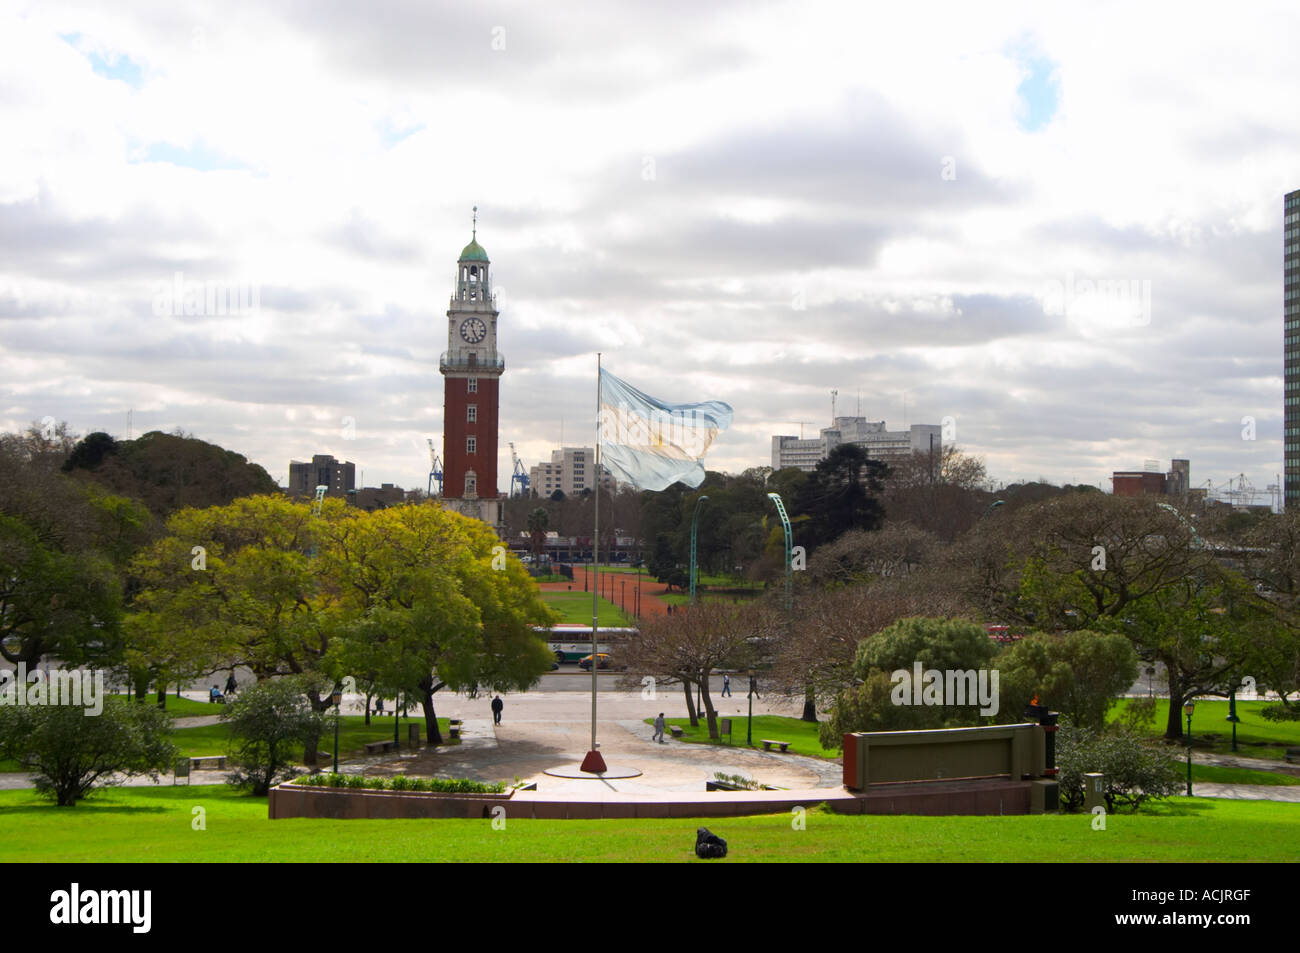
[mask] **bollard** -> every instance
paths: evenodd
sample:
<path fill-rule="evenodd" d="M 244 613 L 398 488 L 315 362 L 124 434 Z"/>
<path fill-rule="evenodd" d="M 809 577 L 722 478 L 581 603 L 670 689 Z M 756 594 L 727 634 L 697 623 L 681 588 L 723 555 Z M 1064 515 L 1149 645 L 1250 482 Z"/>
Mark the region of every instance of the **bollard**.
<path fill-rule="evenodd" d="M 1104 774 L 1099 772 L 1092 772 L 1083 774 L 1085 800 L 1084 805 L 1085 812 L 1090 813 L 1097 807 L 1106 808 Z"/>

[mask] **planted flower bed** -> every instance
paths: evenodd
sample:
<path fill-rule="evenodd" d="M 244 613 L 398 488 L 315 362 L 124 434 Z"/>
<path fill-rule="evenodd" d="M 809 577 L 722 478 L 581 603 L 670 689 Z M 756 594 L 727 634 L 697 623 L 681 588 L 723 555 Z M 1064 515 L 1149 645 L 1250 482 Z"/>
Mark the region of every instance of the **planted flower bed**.
<path fill-rule="evenodd" d="M 399 775 L 386 778 L 327 773 L 315 775 L 303 775 L 290 782 L 302 786 L 375 790 L 406 791 L 451 794 L 500 794 L 506 791 L 505 784 L 500 782 L 484 782 L 460 778 L 418 778 Z"/>
<path fill-rule="evenodd" d="M 398 818 L 487 817 L 513 795 L 504 784 L 461 779 L 394 777 L 388 778 L 325 774 L 303 776 L 277 786 L 269 792 L 268 809 L 270 820 L 297 817 L 348 819 L 377 818 Z"/>

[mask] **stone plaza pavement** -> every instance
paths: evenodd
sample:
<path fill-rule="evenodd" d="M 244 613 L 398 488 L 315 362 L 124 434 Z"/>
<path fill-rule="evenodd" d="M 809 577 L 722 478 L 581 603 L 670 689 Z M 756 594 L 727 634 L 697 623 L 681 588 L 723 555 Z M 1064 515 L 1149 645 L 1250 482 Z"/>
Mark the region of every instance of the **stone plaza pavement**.
<path fill-rule="evenodd" d="M 682 691 L 660 692 L 656 700 L 642 700 L 640 692 L 605 689 L 603 679 L 598 701 L 598 740 L 602 754 L 610 767 L 628 767 L 643 772 L 637 777 L 617 780 L 557 778 L 543 773 L 548 769 L 579 763 L 590 745 L 591 700 L 589 693 L 534 691 L 504 696 L 503 724 L 493 727 L 489 709 L 490 695 L 471 700 L 453 695 L 437 703 L 438 716 L 463 719 L 462 744 L 422 749 L 413 754 L 378 756 L 349 763 L 348 769 L 373 774 L 404 773 L 464 777 L 488 781 L 537 781 L 539 791 L 586 793 L 596 786 L 619 792 L 676 791 L 703 792 L 705 781 L 718 772 L 743 775 L 768 785 L 789 789 L 838 788 L 841 783 L 841 763 L 805 755 L 769 753 L 744 748 L 744 720 L 737 720 L 736 747 L 691 744 L 667 738 L 664 744 L 651 741 L 653 729 L 641 720 L 663 711 L 667 718 L 687 716 Z M 714 699 L 720 717 L 743 718 L 747 710 L 746 699 L 741 695 Z M 799 706 L 767 698 L 755 703 L 754 714 L 798 714 Z"/>
<path fill-rule="evenodd" d="M 539 793 L 585 796 L 598 790 L 601 795 L 682 792 L 699 793 L 716 772 L 743 775 L 761 783 L 788 790 L 841 788 L 841 762 L 799 754 L 797 743 L 788 755 L 744 748 L 744 728 L 747 700 L 741 691 L 732 697 L 712 696 L 720 717 L 736 717 L 735 747 L 689 744 L 667 737 L 664 745 L 651 741 L 652 727 L 642 721 L 663 711 L 668 718 L 686 717 L 686 707 L 681 689 L 658 691 L 656 699 L 642 699 L 640 690 L 619 688 L 613 676 L 601 675 L 598 703 L 598 739 L 610 768 L 632 768 L 641 774 L 620 780 L 560 778 L 545 774 L 548 769 L 576 766 L 590 745 L 591 694 L 572 690 L 548 691 L 546 677 L 537 691 L 505 694 L 502 725 L 493 726 L 489 694 L 474 698 L 440 692 L 434 696 L 437 716 L 460 719 L 464 722 L 461 744 L 350 759 L 339 766 L 347 773 L 433 775 L 505 782 L 537 781 Z M 1241 785 L 1198 782 L 1193 785 L 1197 796 L 1300 802 L 1300 786 Z M 754 703 L 754 714 L 798 715 L 802 704 L 765 695 Z M 1285 771 L 1287 767 L 1257 760 L 1205 753 L 1193 755 L 1197 761 Z M 0 772 L 0 790 L 32 787 L 28 774 Z M 193 771 L 191 784 L 222 783 L 225 771 Z M 178 719 L 178 726 L 216 723 L 216 715 Z M 126 779 L 129 786 L 173 783 L 166 774 L 157 783 L 144 776 Z M 363 700 L 346 696 L 344 714 L 361 714 Z M 375 717 L 375 724 L 390 723 L 391 716 Z M 423 728 L 423 718 L 411 717 L 410 722 Z M 194 698 L 206 699 L 204 692 L 186 692 Z"/>

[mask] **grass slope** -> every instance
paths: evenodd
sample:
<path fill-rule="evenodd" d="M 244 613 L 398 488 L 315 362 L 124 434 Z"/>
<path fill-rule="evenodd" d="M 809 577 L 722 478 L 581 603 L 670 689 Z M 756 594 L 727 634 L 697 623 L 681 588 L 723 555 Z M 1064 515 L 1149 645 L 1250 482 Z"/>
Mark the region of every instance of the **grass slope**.
<path fill-rule="evenodd" d="M 111 789 L 73 808 L 55 808 L 28 791 L 0 791 L 0 862 L 251 862 L 316 861 L 335 863 L 408 861 L 527 862 L 596 861 L 691 862 L 698 819 L 619 821 L 539 821 L 508 818 L 505 830 L 493 830 L 490 820 L 268 820 L 266 801 L 236 794 L 224 786 Z M 1137 815 L 1110 815 L 1106 831 L 1093 831 L 1090 815 L 995 817 L 838 816 L 812 808 L 803 831 L 793 831 L 790 814 L 711 820 L 710 827 L 729 841 L 730 861 L 849 861 L 960 862 L 1201 861 L 1294 861 L 1294 844 L 1300 841 L 1300 804 L 1177 798 Z M 206 830 L 192 830 L 193 807 L 206 811 Z"/>
<path fill-rule="evenodd" d="M 840 748 L 828 749 L 822 747 L 818 733 L 819 725 L 788 716 L 760 715 L 754 717 L 752 735 L 755 748 L 761 749 L 763 738 L 792 742 L 789 752 L 831 759 L 839 759 Z M 677 726 L 683 729 L 682 741 L 693 743 L 716 744 L 710 740 L 706 720 L 701 715 L 699 727 L 691 728 L 688 718 L 665 718 L 667 726 Z M 729 699 L 715 699 L 715 704 L 719 705 L 718 718 L 730 717 L 733 721 L 731 744 L 737 747 L 745 747 L 747 715 L 730 713 Z M 733 677 L 733 691 L 737 691 L 741 677 Z M 723 735 L 720 745 L 727 746 L 727 736 Z M 653 718 L 646 718 L 645 723 L 653 724 Z"/>
<path fill-rule="evenodd" d="M 560 622 L 568 624 L 590 625 L 592 617 L 592 594 L 588 592 L 549 591 L 540 593 L 542 600 L 561 615 Z M 621 627 L 634 626 L 635 622 L 614 604 L 604 597 L 600 597 L 598 604 L 598 622 L 600 626 Z"/>

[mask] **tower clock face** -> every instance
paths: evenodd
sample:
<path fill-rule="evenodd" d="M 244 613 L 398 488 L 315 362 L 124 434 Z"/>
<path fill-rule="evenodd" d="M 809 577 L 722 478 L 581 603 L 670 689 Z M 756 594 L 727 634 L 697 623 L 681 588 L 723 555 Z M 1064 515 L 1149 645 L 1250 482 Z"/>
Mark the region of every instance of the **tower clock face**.
<path fill-rule="evenodd" d="M 468 318 L 461 324 L 459 329 L 461 337 L 467 342 L 473 344 L 480 343 L 485 337 L 487 332 L 487 328 L 484 322 L 478 318 Z"/>

